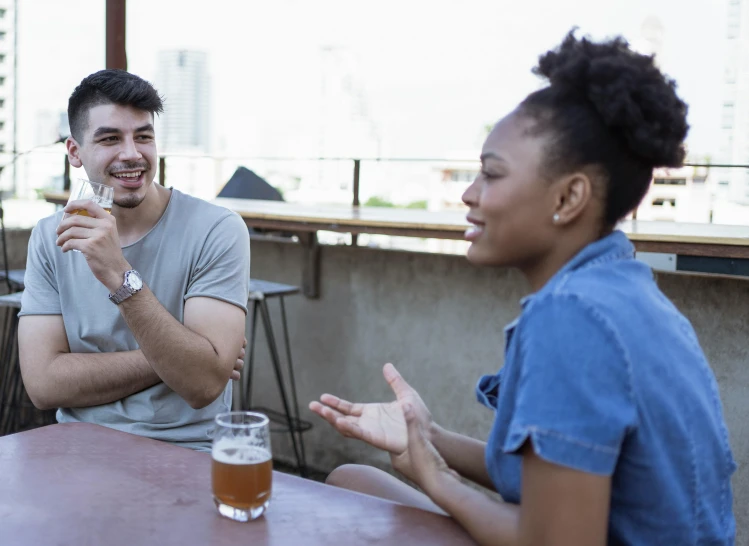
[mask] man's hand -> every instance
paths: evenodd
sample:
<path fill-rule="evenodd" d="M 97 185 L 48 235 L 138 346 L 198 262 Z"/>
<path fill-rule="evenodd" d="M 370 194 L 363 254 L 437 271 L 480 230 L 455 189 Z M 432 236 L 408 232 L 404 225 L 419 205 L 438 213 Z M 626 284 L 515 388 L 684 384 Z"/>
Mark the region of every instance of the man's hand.
<path fill-rule="evenodd" d="M 117 228 L 116 219 L 96 203 L 90 200 L 79 200 L 69 203 L 64 209 L 68 216 L 61 222 L 57 229 L 58 238 L 57 245 L 61 247 L 63 252 L 78 250 L 84 255 L 93 274 L 112 293 L 122 285 L 124 273 L 131 268 L 122 253 Z M 88 217 L 79 213 L 84 210 Z"/>
<path fill-rule="evenodd" d="M 240 380 L 242 371 L 244 367 L 244 358 L 246 353 L 245 349 L 247 345 L 247 340 L 245 336 L 243 344 L 233 370 L 231 374 L 231 379 L 236 381 Z"/>

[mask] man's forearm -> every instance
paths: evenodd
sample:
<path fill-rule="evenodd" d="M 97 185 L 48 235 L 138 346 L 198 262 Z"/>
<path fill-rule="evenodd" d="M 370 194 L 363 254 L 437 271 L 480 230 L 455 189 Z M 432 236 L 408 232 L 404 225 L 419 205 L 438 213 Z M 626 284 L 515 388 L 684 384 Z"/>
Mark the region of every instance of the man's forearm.
<path fill-rule="evenodd" d="M 485 456 L 486 443 L 460 434 L 445 430 L 435 424 L 430 432 L 430 440 L 438 451 L 449 467 L 465 478 L 491 490 L 496 490 L 486 469 Z"/>
<path fill-rule="evenodd" d="M 49 409 L 61 407 L 84 407 L 100 405 L 113 402 L 157 384 L 161 381 L 140 350 L 123 352 L 101 353 L 63 353 L 54 358 L 44 372 L 44 376 L 27 382 L 29 387 L 33 384 L 35 388 L 29 390 L 35 404 L 43 409 Z"/>
<path fill-rule="evenodd" d="M 150 290 L 145 285 L 142 291 L 120 304 L 121 312 L 140 347 L 153 369 L 164 382 L 196 409 L 209 404 L 219 396 L 229 380 L 233 362 L 222 363 L 217 351 L 208 339 L 194 332 L 175 319 L 161 304 Z"/>

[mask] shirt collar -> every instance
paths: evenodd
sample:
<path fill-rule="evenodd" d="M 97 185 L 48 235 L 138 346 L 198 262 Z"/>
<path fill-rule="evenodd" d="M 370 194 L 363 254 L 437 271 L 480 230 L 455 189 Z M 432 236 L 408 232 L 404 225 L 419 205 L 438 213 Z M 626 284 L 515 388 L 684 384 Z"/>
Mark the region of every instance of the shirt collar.
<path fill-rule="evenodd" d="M 602 262 L 634 258 L 635 252 L 634 247 L 625 234 L 619 230 L 615 230 L 610 234 L 589 244 L 580 251 L 559 270 L 538 292 L 527 295 L 520 300 L 520 304 L 523 311 L 537 296 L 553 291 L 570 273 Z M 505 335 L 512 332 L 516 327 L 520 317 L 518 317 L 505 327 Z"/>

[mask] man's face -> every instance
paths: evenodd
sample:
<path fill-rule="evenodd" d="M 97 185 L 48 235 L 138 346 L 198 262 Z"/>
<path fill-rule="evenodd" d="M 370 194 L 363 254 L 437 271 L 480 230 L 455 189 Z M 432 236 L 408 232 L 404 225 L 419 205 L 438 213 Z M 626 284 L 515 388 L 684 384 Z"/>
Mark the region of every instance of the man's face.
<path fill-rule="evenodd" d="M 71 166 L 84 168 L 90 180 L 111 186 L 114 190 L 114 204 L 123 208 L 133 208 L 138 206 L 145 198 L 155 176 L 157 154 L 152 114 L 134 107 L 111 104 L 103 104 L 91 108 L 88 113 L 88 121 L 80 142 L 70 137 L 67 144 Z"/>

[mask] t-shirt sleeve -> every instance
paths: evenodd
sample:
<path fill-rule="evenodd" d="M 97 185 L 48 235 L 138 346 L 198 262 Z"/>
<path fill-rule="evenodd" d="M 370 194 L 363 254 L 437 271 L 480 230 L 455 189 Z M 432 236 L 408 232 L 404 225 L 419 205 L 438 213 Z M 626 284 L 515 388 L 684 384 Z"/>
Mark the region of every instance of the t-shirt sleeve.
<path fill-rule="evenodd" d="M 598 310 L 574 296 L 555 295 L 538 302 L 529 311 L 526 322 L 519 329 L 521 348 L 520 373 L 515 404 L 503 449 L 508 453 L 517 453 L 529 439 L 536 454 L 544 460 L 563 466 L 599 475 L 612 475 L 625 437 L 636 425 L 637 414 L 631 387 L 631 368 L 628 355 L 612 325 Z"/>
<path fill-rule="evenodd" d="M 184 300 L 194 297 L 210 297 L 236 305 L 247 312 L 247 303 L 249 295 L 250 265 L 250 249 L 249 232 L 243 220 L 236 213 L 231 213 L 220 220 L 210 231 L 205 240 L 196 266 L 193 271 Z"/>
<path fill-rule="evenodd" d="M 62 311 L 57 281 L 55 274 L 54 263 L 44 243 L 44 236 L 43 231 L 46 223 L 40 222 L 33 228 L 28 247 L 27 261 L 24 279 L 25 288 L 22 297 L 22 306 L 19 316 L 30 315 L 61 315 Z"/>

